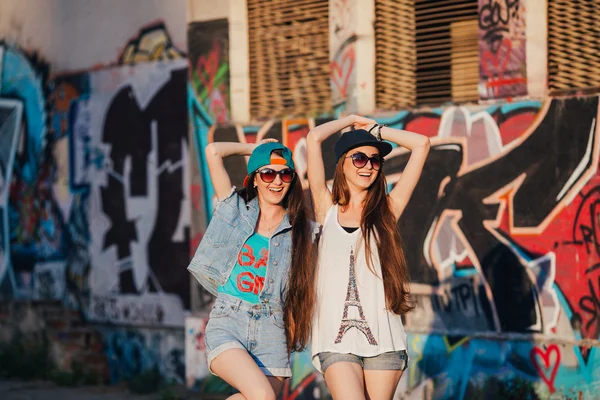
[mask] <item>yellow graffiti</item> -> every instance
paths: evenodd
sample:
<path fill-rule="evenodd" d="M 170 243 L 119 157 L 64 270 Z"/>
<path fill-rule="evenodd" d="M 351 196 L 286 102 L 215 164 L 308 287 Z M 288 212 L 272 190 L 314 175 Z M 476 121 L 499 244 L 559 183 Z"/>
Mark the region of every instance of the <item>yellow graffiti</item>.
<path fill-rule="evenodd" d="M 423 354 L 420 348 L 421 339 L 419 335 L 415 335 L 411 341 L 410 346 L 412 350 L 412 354 L 415 355 L 414 359 L 409 364 L 409 386 L 411 387 L 415 386 L 417 382 L 417 378 L 415 375 L 417 371 L 418 363 L 423 357 Z"/>
<path fill-rule="evenodd" d="M 444 342 L 448 351 L 448 353 L 450 353 L 457 349 L 459 347 L 464 343 L 470 339 L 469 337 L 465 337 L 457 342 L 453 344 L 451 344 L 448 340 L 447 336 L 443 336 Z"/>
<path fill-rule="evenodd" d="M 184 57 L 184 54 L 174 46 L 164 24 L 159 24 L 157 26 L 143 30 L 140 34 L 138 38 L 130 40 L 126 46 L 120 58 L 120 63 L 125 64 L 134 64 L 144 62 L 179 59 Z"/>

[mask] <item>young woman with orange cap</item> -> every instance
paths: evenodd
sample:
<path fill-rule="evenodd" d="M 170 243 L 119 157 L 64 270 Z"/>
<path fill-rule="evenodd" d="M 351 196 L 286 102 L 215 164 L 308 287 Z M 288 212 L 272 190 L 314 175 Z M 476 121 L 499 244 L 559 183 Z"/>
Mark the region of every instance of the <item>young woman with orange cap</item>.
<path fill-rule="evenodd" d="M 205 337 L 209 369 L 241 392 L 229 399 L 275 399 L 281 389 L 283 379 L 291 376 L 283 310 L 290 268 L 312 262 L 306 256 L 312 240 L 314 224 L 310 223 L 304 202 L 302 186 L 296 174 L 291 150 L 277 142 L 266 140 L 259 144 L 213 143 L 208 145 L 205 152 L 210 174 L 218 201 L 209 225 L 188 269 L 201 284 L 216 297 L 206 328 Z M 233 188 L 223 162 L 224 158 L 233 155 L 250 156 L 243 190 L 238 192 Z"/>

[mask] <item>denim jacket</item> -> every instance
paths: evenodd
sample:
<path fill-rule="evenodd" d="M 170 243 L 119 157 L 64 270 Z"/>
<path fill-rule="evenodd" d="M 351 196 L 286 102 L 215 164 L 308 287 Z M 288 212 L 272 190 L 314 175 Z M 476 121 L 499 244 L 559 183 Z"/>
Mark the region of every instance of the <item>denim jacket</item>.
<path fill-rule="evenodd" d="M 247 203 L 234 191 L 226 198 L 218 202 L 208 227 L 197 249 L 188 269 L 204 288 L 214 295 L 218 296 L 218 286 L 226 283 L 236 263 L 238 255 L 247 239 L 253 234 L 259 217 L 259 206 L 257 197 Z M 269 254 L 264 286 L 260 294 L 260 301 L 277 307 L 278 303 L 282 307 L 283 297 L 286 289 L 290 270 L 292 241 L 291 234 L 291 226 L 286 216 L 269 241 Z"/>

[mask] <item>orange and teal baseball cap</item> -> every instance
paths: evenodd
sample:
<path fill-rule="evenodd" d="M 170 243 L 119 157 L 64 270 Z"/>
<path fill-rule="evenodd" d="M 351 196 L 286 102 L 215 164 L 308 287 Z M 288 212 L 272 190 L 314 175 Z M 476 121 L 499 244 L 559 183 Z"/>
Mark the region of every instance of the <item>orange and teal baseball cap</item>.
<path fill-rule="evenodd" d="M 295 165 L 292 156 L 292 151 L 287 147 L 277 142 L 268 142 L 260 145 L 255 148 L 250 157 L 247 166 L 247 175 L 243 184 L 246 186 L 248 175 L 267 165 L 273 164 L 284 165 L 294 170 L 295 170 Z M 272 157 L 273 152 L 278 150 L 282 153 L 282 158 L 278 157 Z"/>

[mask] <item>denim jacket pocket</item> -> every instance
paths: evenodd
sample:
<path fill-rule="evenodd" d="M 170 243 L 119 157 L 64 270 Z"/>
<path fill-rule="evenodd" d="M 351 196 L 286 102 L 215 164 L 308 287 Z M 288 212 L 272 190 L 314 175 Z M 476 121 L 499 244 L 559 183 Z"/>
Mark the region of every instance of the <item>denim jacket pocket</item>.
<path fill-rule="evenodd" d="M 272 313 L 271 318 L 275 326 L 281 329 L 285 329 L 284 320 L 284 315 L 282 311 L 278 310 Z"/>

